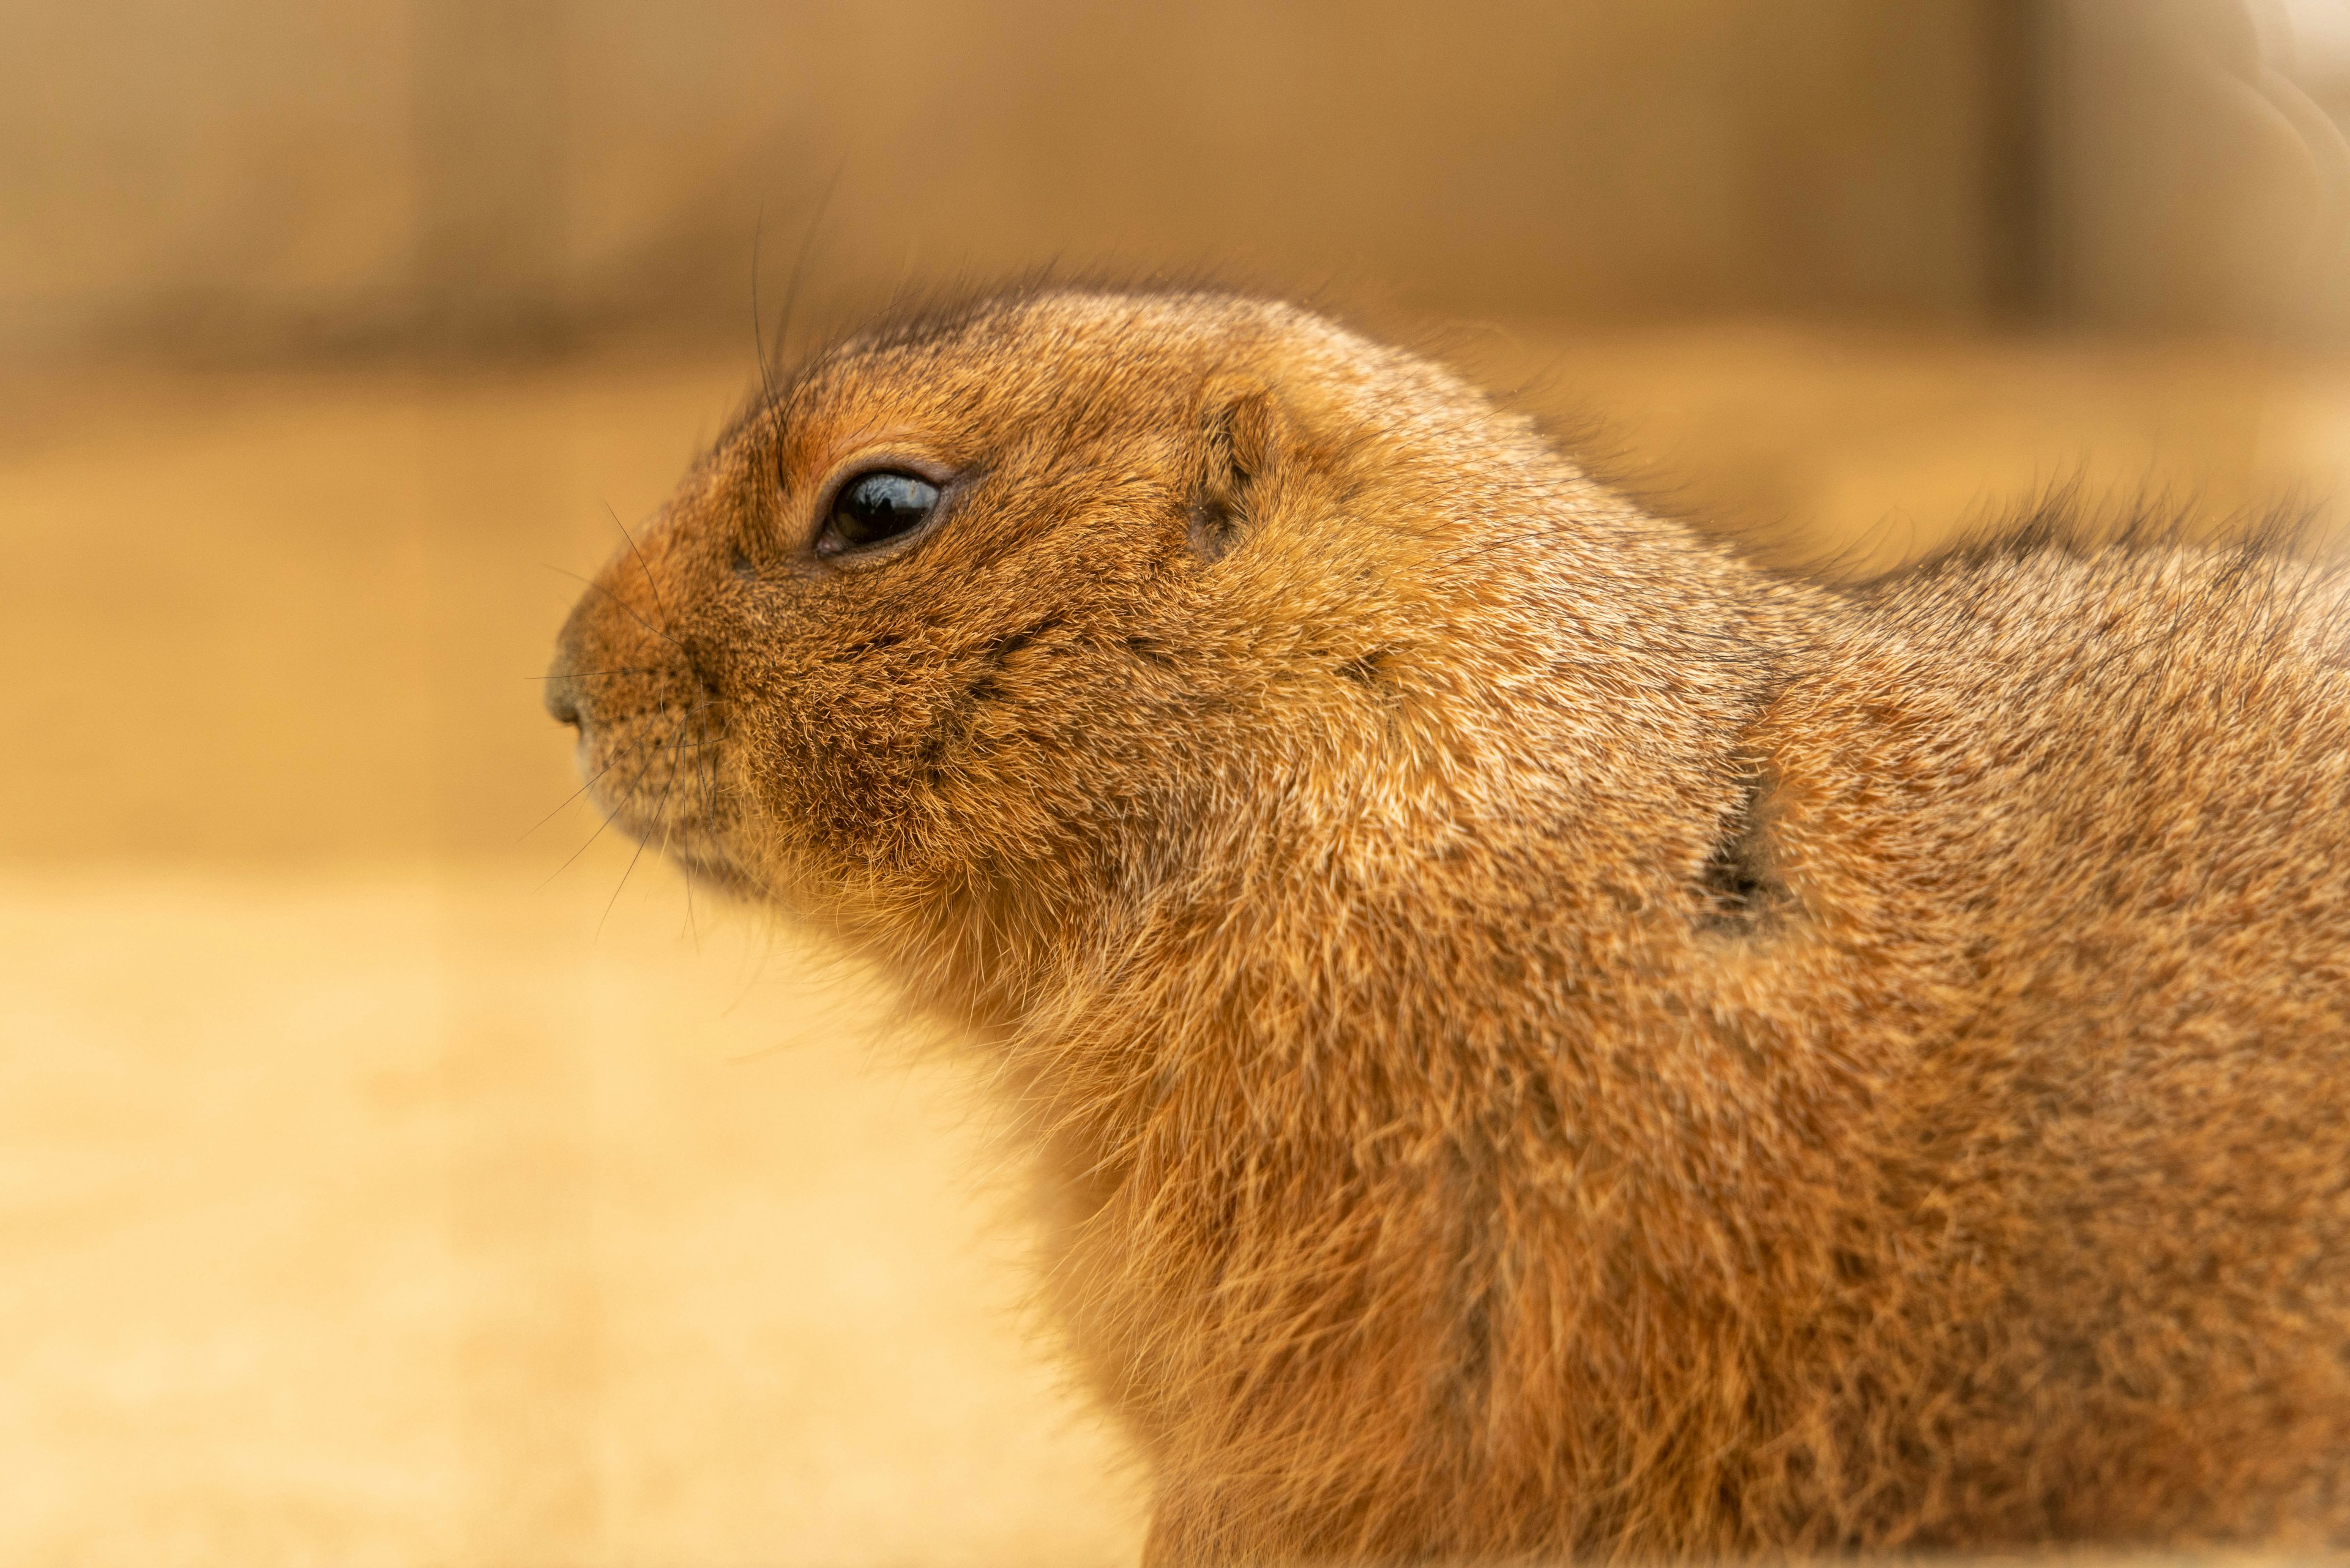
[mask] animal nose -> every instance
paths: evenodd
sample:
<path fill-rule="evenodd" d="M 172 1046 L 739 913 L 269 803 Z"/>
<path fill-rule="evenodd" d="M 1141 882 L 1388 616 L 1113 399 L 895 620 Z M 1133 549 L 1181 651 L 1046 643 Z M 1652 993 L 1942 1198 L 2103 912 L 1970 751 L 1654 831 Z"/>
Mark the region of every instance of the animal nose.
<path fill-rule="evenodd" d="M 551 673 L 545 684 L 545 704 L 548 712 L 556 722 L 577 728 L 584 726 L 577 686 L 569 670 L 559 660 L 556 670 Z"/>

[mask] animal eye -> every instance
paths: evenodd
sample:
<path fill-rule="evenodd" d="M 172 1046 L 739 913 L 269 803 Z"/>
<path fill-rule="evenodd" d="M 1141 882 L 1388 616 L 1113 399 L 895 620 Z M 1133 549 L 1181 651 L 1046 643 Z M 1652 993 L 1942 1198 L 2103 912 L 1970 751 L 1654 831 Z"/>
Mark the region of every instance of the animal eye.
<path fill-rule="evenodd" d="M 840 490 L 816 547 L 827 553 L 857 549 L 899 536 L 921 524 L 937 505 L 939 488 L 916 475 L 883 470 L 863 475 Z"/>

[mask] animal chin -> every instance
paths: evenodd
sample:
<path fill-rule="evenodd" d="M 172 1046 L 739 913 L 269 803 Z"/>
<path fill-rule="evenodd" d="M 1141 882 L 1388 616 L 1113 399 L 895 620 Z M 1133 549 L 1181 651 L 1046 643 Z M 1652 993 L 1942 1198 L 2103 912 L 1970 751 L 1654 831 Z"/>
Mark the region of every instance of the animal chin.
<path fill-rule="evenodd" d="M 675 851 L 708 839 L 707 815 L 711 787 L 698 757 L 699 748 L 684 735 L 667 733 L 631 740 L 598 735 L 599 742 L 581 759 L 588 779 L 584 792 L 588 802 L 611 826 L 652 846 Z"/>
<path fill-rule="evenodd" d="M 766 887 L 739 866 L 696 809 L 699 802 L 671 796 L 665 803 L 660 793 L 617 800 L 606 799 L 599 789 L 590 795 L 613 826 L 658 852 L 700 886 L 756 902 L 768 898 Z"/>
<path fill-rule="evenodd" d="M 713 846 L 700 844 L 691 847 L 671 845 L 667 857 L 684 872 L 691 882 L 752 902 L 768 902 L 768 889 L 739 868 Z"/>

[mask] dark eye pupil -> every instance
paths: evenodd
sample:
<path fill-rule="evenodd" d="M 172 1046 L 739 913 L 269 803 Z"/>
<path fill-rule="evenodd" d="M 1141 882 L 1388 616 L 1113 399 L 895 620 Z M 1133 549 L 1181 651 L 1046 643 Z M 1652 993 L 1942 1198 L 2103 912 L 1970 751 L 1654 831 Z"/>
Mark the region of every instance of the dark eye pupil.
<path fill-rule="evenodd" d="M 939 498 L 936 486 L 907 472 L 882 472 L 865 475 L 846 487 L 837 499 L 827 530 L 845 548 L 881 542 L 912 529 L 929 514 Z"/>

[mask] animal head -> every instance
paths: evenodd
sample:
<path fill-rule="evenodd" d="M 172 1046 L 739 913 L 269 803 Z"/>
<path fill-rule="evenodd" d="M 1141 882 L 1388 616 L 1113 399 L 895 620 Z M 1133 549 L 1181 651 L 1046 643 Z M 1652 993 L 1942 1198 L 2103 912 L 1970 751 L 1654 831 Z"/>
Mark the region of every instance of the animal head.
<path fill-rule="evenodd" d="M 1184 836 L 1278 815 L 1299 834 L 1339 829 L 1357 849 L 1495 789 L 1495 762 L 1537 747 L 1588 784 L 1625 771 L 1625 713 L 1657 700 L 1654 659 L 1709 630 L 1705 587 L 1684 580 L 1656 599 L 1680 539 L 1589 483 L 1511 417 L 1442 370 L 1288 306 L 1224 296 L 1059 292 L 1010 296 L 870 330 L 817 356 L 753 401 L 651 524 L 608 565 L 563 630 L 549 707 L 577 727 L 596 798 L 626 826 L 710 878 L 802 910 L 899 911 L 1033 872 L 1117 879 L 1187 853 Z M 1666 684 L 1702 688 L 1702 668 Z"/>

